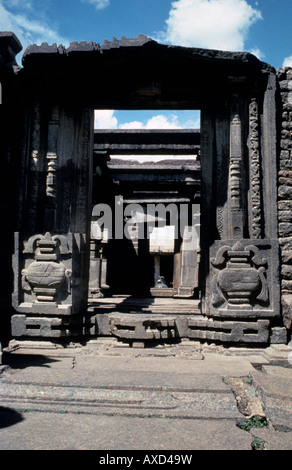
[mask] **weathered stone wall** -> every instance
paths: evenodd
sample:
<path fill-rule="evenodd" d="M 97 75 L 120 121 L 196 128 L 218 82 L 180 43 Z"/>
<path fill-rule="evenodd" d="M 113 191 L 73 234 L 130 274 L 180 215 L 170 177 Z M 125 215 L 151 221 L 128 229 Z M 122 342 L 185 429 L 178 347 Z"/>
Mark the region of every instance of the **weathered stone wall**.
<path fill-rule="evenodd" d="M 288 330 L 291 330 L 292 324 L 292 68 L 279 68 L 277 74 L 279 92 L 278 115 L 278 218 L 278 232 L 280 247 L 281 275 L 281 286 L 283 317 L 284 324 Z"/>

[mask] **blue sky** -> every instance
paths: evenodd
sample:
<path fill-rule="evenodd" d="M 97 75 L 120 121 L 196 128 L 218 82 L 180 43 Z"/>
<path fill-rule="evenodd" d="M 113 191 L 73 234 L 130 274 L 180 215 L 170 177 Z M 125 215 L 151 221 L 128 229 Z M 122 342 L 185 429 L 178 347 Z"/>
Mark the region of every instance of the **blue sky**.
<path fill-rule="evenodd" d="M 105 39 L 111 40 L 115 36 L 118 40 L 123 36 L 131 38 L 143 33 L 162 43 L 193 47 L 199 47 L 233 51 L 250 51 L 276 68 L 283 66 L 292 66 L 292 0 L 124 0 L 0 0 L 0 30 L 5 31 L 13 31 L 20 39 L 25 49 L 31 43 L 41 44 L 43 42 L 62 44 L 67 46 L 73 41 L 92 41 L 102 44 Z M 115 128 L 125 127 L 152 128 L 165 128 L 198 127 L 198 113 L 160 112 L 127 113 L 109 110 L 96 118 L 96 126 Z M 21 66 L 21 53 L 16 59 Z"/>

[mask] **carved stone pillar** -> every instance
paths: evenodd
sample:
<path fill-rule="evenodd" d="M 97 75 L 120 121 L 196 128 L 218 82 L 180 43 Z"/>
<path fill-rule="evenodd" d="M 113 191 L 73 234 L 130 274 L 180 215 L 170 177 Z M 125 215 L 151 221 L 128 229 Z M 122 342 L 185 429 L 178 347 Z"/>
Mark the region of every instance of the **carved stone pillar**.
<path fill-rule="evenodd" d="M 258 104 L 256 98 L 253 98 L 249 105 L 249 138 L 250 168 L 250 201 L 249 222 L 251 238 L 258 239 L 262 237 L 262 206 L 261 202 L 262 194 L 262 185 L 261 181 L 262 175 L 261 169 L 260 148 L 259 123 L 259 119 Z"/>
<path fill-rule="evenodd" d="M 202 241 L 201 245 L 202 257 L 200 278 L 202 286 L 202 313 L 213 319 L 208 324 L 208 328 L 213 328 L 218 332 L 230 328 L 232 340 L 246 342 L 250 341 L 267 343 L 272 340 L 274 323 L 280 321 L 279 263 L 279 243 L 274 235 L 276 225 L 275 196 L 276 166 L 274 161 L 276 140 L 275 127 L 275 91 L 273 73 L 261 89 L 261 97 L 258 86 L 248 96 L 243 86 L 244 80 L 235 84 L 239 91 L 229 97 L 230 115 L 220 104 L 212 110 L 202 110 L 202 138 L 201 142 L 202 176 Z M 251 331 L 255 331 L 247 338 Z"/>
<path fill-rule="evenodd" d="M 241 239 L 243 236 L 243 215 L 242 192 L 243 163 L 242 161 L 243 157 L 242 152 L 242 132 L 241 119 L 239 109 L 238 97 L 235 94 L 232 98 L 230 121 L 230 145 L 229 188 L 230 207 L 229 211 L 229 237 Z"/>
<path fill-rule="evenodd" d="M 30 140 L 24 166 L 23 189 L 27 187 L 27 192 L 23 191 L 23 222 L 15 236 L 15 246 L 13 263 L 14 281 L 13 306 L 17 313 L 12 318 L 12 331 L 14 336 L 60 337 L 82 334 L 84 321 L 83 316 L 86 312 L 87 306 L 89 263 L 89 250 L 91 202 L 91 162 L 93 151 L 93 113 L 91 109 L 49 105 L 37 98 L 30 114 L 31 126 Z"/>

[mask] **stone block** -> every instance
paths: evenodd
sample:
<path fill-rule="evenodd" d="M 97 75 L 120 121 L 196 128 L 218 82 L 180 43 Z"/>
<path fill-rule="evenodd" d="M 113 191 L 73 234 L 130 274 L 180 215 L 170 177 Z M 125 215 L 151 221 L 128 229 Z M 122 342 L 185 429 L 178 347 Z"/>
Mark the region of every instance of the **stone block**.
<path fill-rule="evenodd" d="M 291 251 L 292 249 L 292 237 L 279 237 L 279 243 L 282 250 L 283 251 Z"/>
<path fill-rule="evenodd" d="M 279 222 L 290 223 L 291 223 L 292 219 L 292 215 L 291 211 L 279 211 L 278 214 L 278 218 Z"/>
<path fill-rule="evenodd" d="M 280 186 L 278 190 L 278 197 L 281 199 L 292 199 L 292 187 L 290 186 Z"/>
<path fill-rule="evenodd" d="M 287 332 L 286 328 L 282 327 L 273 327 L 272 329 L 271 327 L 270 343 L 273 344 L 286 344 L 287 342 Z"/>
<path fill-rule="evenodd" d="M 292 329 L 292 294 L 290 295 L 282 295 L 281 304 L 282 302 L 282 309 L 283 323 L 287 330 Z"/>
<path fill-rule="evenodd" d="M 281 200 L 279 201 L 278 202 L 278 210 L 280 211 L 284 211 L 291 212 L 292 210 L 292 201 L 290 200 Z"/>
<path fill-rule="evenodd" d="M 282 265 L 281 270 L 281 272 L 283 279 L 288 280 L 292 280 L 292 266 L 290 265 Z"/>
<path fill-rule="evenodd" d="M 176 326 L 179 338 L 188 338 L 189 329 L 188 318 L 183 316 L 178 316 L 176 320 Z"/>
<path fill-rule="evenodd" d="M 72 336 L 86 335 L 95 333 L 95 329 L 90 324 L 85 317 L 75 315 L 75 316 L 57 318 L 51 317 L 32 316 L 22 315 L 13 315 L 11 321 L 11 332 L 13 337 L 24 337 L 47 338 L 60 338 Z"/>
<path fill-rule="evenodd" d="M 110 326 L 112 334 L 117 337 L 129 341 L 169 340 L 177 337 L 175 321 L 174 317 L 157 316 L 147 315 L 149 316 L 141 315 L 136 316 L 124 314 L 125 315 L 110 315 Z"/>
<path fill-rule="evenodd" d="M 12 336 L 17 337 L 24 337 L 22 336 L 35 337 L 58 338 L 67 335 L 59 328 L 62 324 L 61 319 L 57 318 L 28 317 L 25 315 L 13 315 L 11 322 L 12 332 Z"/>
<path fill-rule="evenodd" d="M 154 297 L 172 297 L 174 292 L 172 288 L 162 287 L 160 288 L 150 288 L 150 294 Z"/>
<path fill-rule="evenodd" d="M 292 264 L 292 250 L 288 250 L 290 251 L 282 251 L 281 253 L 281 257 L 282 263 L 288 264 Z"/>
<path fill-rule="evenodd" d="M 285 186 L 292 186 L 292 171 L 290 170 L 280 170 L 278 174 L 279 178 L 278 179 L 280 185 Z"/>
<path fill-rule="evenodd" d="M 288 80 L 280 80 L 279 83 L 280 89 L 283 90 L 288 90 Z"/>
<path fill-rule="evenodd" d="M 281 279 L 281 290 L 282 294 L 284 294 L 292 292 L 292 280 Z"/>
<path fill-rule="evenodd" d="M 281 169 L 292 169 L 292 161 L 290 156 L 289 154 L 289 158 L 280 160 L 279 163 L 280 170 Z M 289 153 L 290 155 L 290 152 Z"/>
<path fill-rule="evenodd" d="M 269 320 L 258 320 L 254 322 L 248 321 L 232 321 L 224 320 L 220 321 L 211 319 L 203 320 L 199 320 L 193 319 L 188 321 L 189 328 L 188 337 L 196 339 L 205 339 L 215 341 L 234 343 L 262 343 L 264 344 L 268 342 L 269 338 Z"/>
<path fill-rule="evenodd" d="M 112 331 L 111 332 L 111 327 L 109 317 L 109 315 L 105 314 L 96 314 L 95 317 L 96 330 L 96 334 L 99 336 L 106 336 L 111 335 Z"/>
<path fill-rule="evenodd" d="M 280 155 L 280 160 L 288 160 L 290 157 L 290 152 L 287 150 L 281 150 Z"/>
<path fill-rule="evenodd" d="M 284 222 L 280 222 L 278 226 L 279 236 L 282 237 L 287 237 L 292 236 L 292 223 Z"/>

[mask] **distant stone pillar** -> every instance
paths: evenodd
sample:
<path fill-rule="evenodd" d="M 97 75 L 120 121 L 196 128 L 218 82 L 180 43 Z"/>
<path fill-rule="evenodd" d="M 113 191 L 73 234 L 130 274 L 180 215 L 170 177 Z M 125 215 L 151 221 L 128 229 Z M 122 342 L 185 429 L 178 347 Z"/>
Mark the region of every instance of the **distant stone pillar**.
<path fill-rule="evenodd" d="M 106 250 L 108 241 L 107 237 L 108 233 L 105 227 L 101 228 L 99 225 L 98 220 L 92 220 L 91 225 L 90 254 L 89 284 L 89 298 L 97 298 L 104 297 L 104 290 L 110 289 L 107 283 L 107 255 Z"/>

